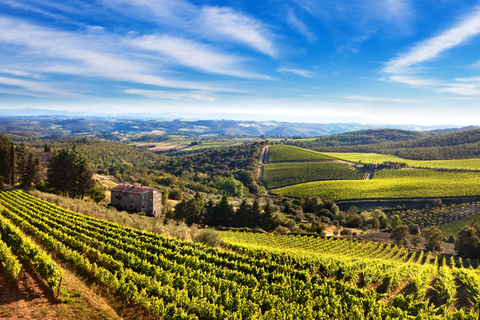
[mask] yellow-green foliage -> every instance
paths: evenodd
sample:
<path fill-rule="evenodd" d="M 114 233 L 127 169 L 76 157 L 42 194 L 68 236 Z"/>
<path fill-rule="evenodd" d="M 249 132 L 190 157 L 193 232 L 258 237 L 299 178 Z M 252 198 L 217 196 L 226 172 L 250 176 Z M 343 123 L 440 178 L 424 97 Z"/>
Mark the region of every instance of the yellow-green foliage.
<path fill-rule="evenodd" d="M 309 150 L 291 146 L 283 145 L 272 145 L 270 148 L 269 157 L 268 161 L 271 162 L 299 161 L 329 160 L 333 160 L 334 158 L 330 156 L 314 151 Z"/>
<path fill-rule="evenodd" d="M 444 160 L 411 160 L 390 155 L 370 153 L 343 153 L 325 152 L 324 154 L 336 158 L 348 161 L 366 163 L 371 163 L 380 164 L 386 161 L 399 162 L 407 163 L 406 164 L 411 167 L 428 168 L 450 169 L 473 170 L 480 170 L 480 158 L 476 159 Z"/>
<path fill-rule="evenodd" d="M 269 189 L 275 188 L 313 181 L 332 180 L 360 180 L 365 178 L 366 172 L 359 171 L 345 163 L 327 162 L 308 162 L 304 163 L 276 163 L 265 165 L 264 179 Z"/>
<path fill-rule="evenodd" d="M 444 172 L 429 170 L 406 170 L 385 169 L 376 171 L 374 178 L 371 180 L 327 181 L 311 182 L 282 188 L 274 189 L 273 193 L 282 193 L 287 196 L 303 198 L 318 196 L 324 199 L 338 200 L 345 199 L 392 198 L 410 198 L 433 197 L 460 196 L 472 196 L 480 194 L 480 173 L 472 172 Z"/>

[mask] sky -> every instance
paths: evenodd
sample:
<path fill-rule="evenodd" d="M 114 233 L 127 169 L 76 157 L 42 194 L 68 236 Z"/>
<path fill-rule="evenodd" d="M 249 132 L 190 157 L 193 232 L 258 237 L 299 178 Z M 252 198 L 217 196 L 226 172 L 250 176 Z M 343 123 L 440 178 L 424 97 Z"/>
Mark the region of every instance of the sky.
<path fill-rule="evenodd" d="M 326 122 L 342 120 L 395 124 L 433 125 L 437 124 L 480 125 L 480 1 L 444 0 L 347 0 L 325 1 L 312 0 L 212 1 L 162 0 L 30 0 L 0 0 L 0 109 L 14 109 L 33 108 L 83 112 L 88 116 L 99 112 L 115 114 L 159 114 L 171 112 L 209 116 L 235 114 L 245 115 L 245 119 L 296 120 Z"/>

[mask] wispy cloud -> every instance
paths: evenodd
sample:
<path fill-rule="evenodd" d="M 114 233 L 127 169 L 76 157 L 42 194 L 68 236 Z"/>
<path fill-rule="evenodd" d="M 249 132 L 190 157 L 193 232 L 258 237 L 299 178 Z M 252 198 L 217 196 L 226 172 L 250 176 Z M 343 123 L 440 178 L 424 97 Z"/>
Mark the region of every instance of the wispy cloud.
<path fill-rule="evenodd" d="M 382 97 L 362 96 L 345 96 L 344 98 L 348 99 L 364 101 L 381 101 L 386 102 L 407 103 L 423 103 L 426 101 L 420 100 L 409 99 L 399 98 L 386 98 Z"/>
<path fill-rule="evenodd" d="M 282 73 L 290 73 L 294 74 L 307 78 L 313 78 L 314 75 L 313 74 L 311 71 L 294 68 L 290 68 L 284 67 L 285 68 L 281 68 L 277 69 L 277 72 Z"/>
<path fill-rule="evenodd" d="M 480 96 L 480 83 L 478 84 L 467 84 L 463 83 L 465 84 L 448 84 L 445 88 L 439 89 L 435 92 L 441 92 L 439 93 L 445 92 L 458 94 L 468 96 Z"/>
<path fill-rule="evenodd" d="M 317 40 L 317 38 L 309 29 L 304 22 L 297 18 L 292 11 L 291 9 L 288 13 L 287 18 L 288 23 L 301 34 L 306 37 L 309 42 L 313 42 Z"/>
<path fill-rule="evenodd" d="M 466 42 L 476 35 L 480 33 L 480 7 L 477 7 L 472 13 L 466 16 L 452 28 L 445 31 L 438 35 L 419 43 L 411 48 L 408 52 L 402 54 L 386 63 L 383 71 L 389 73 L 404 73 L 408 71 L 408 68 L 416 65 L 420 63 L 428 61 L 438 57 L 443 52 Z"/>
<path fill-rule="evenodd" d="M 176 63 L 209 73 L 233 76 L 242 78 L 261 79 L 271 79 L 269 77 L 243 71 L 247 69 L 239 64 L 244 60 L 238 57 L 222 53 L 208 45 L 203 44 L 196 41 L 173 37 L 165 35 L 159 36 L 144 36 L 131 40 L 132 45 L 142 49 L 159 53 L 168 58 Z"/>
<path fill-rule="evenodd" d="M 413 19 L 414 13 L 410 0 L 376 0 L 354 1 L 347 0 L 327 1 L 305 0 L 294 0 L 299 6 L 311 14 L 315 18 L 321 21 L 329 30 L 335 34 L 337 43 L 339 42 L 340 49 L 345 48 L 356 51 L 359 44 L 369 39 L 379 31 L 384 29 L 396 35 L 408 33 L 409 27 Z"/>
<path fill-rule="evenodd" d="M 38 93 L 66 97 L 85 98 L 85 96 L 61 90 L 55 88 L 51 85 L 46 83 L 41 83 L 39 82 L 7 77 L 0 77 L 0 85 L 5 85 L 11 87 L 15 87 L 25 89 L 27 90 L 27 95 L 32 95 L 32 93 Z M 15 94 L 20 94 L 25 91 L 15 91 Z"/>
<path fill-rule="evenodd" d="M 429 86 L 436 85 L 440 84 L 439 81 L 432 79 L 424 79 L 416 77 L 404 75 L 395 75 L 385 78 L 381 78 L 380 80 L 397 82 L 413 86 Z"/>
<path fill-rule="evenodd" d="M 10 56 L 4 56 L 5 60 L 9 59 L 10 64 L 19 64 L 20 68 L 11 66 L 11 69 L 22 69 L 32 73 L 41 72 L 76 75 L 87 77 L 100 77 L 114 80 L 174 88 L 215 91 L 232 91 L 227 88 L 211 86 L 199 83 L 164 78 L 154 73 L 158 67 L 153 68 L 147 61 L 139 61 L 135 55 L 129 55 L 130 51 L 122 44 L 127 40 L 121 37 L 110 35 L 102 35 L 80 34 L 41 27 L 13 19 L 0 16 L 0 43 L 18 47 L 21 53 L 14 59 Z M 121 56 L 116 53 L 121 52 Z"/>
<path fill-rule="evenodd" d="M 278 51 L 273 40 L 274 37 L 267 25 L 260 21 L 243 13 L 227 7 L 223 7 L 205 6 L 201 7 L 182 0 L 153 0 L 149 1 L 141 0 L 103 0 L 104 3 L 115 9 L 124 13 L 140 16 L 144 19 L 148 19 L 160 25 L 166 25 L 170 28 L 180 30 L 213 41 L 219 41 L 244 45 L 269 56 L 274 57 L 278 57 Z M 125 10 L 126 6 L 130 10 Z"/>
<path fill-rule="evenodd" d="M 188 92 L 168 91 L 150 90 L 132 89 L 128 89 L 123 91 L 128 94 L 141 95 L 145 97 L 157 99 L 162 99 L 185 100 L 198 100 L 203 101 L 212 102 L 216 100 L 216 98 L 210 95 L 205 92 Z"/>
<path fill-rule="evenodd" d="M 204 26 L 205 30 L 213 36 L 220 35 L 224 39 L 236 40 L 272 57 L 276 57 L 278 53 L 271 39 L 273 37 L 267 27 L 261 22 L 229 8 L 209 7 L 203 7 L 198 20 Z"/>

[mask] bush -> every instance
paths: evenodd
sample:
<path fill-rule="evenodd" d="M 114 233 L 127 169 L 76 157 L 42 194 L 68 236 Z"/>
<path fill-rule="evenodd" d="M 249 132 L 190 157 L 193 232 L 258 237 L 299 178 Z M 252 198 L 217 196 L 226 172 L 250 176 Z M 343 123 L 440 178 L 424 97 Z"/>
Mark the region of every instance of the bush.
<path fill-rule="evenodd" d="M 453 243 L 457 240 L 456 239 L 455 235 L 450 235 L 450 236 L 447 241 L 449 243 Z"/>
<path fill-rule="evenodd" d="M 223 241 L 220 237 L 220 236 L 219 232 L 213 229 L 205 229 L 205 230 L 194 238 L 194 241 L 197 242 L 202 243 L 211 247 L 216 247 L 220 246 Z"/>
<path fill-rule="evenodd" d="M 182 200 L 183 192 L 179 189 L 174 189 L 170 191 L 168 197 L 169 195 L 169 199 L 176 200 Z"/>

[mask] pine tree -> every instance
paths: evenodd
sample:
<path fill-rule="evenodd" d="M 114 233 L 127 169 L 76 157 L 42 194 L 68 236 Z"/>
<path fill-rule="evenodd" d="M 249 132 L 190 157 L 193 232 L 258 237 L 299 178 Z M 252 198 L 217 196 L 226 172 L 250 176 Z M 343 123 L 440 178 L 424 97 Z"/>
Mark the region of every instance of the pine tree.
<path fill-rule="evenodd" d="M 216 204 L 214 208 L 214 216 L 215 224 L 213 225 L 231 227 L 232 225 L 234 210 L 233 211 L 233 206 L 229 203 L 228 198 L 225 194 L 221 200 L 221 201 Z"/>

